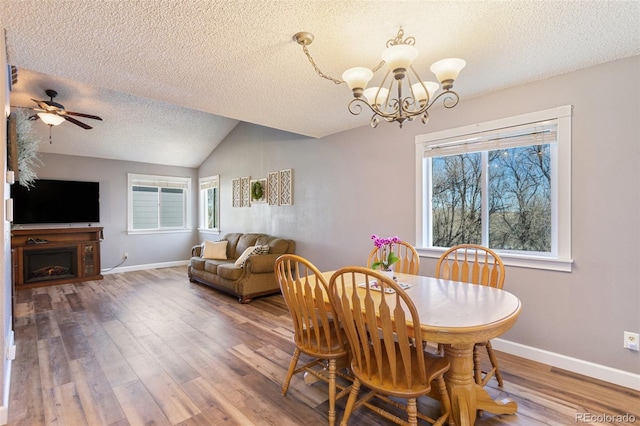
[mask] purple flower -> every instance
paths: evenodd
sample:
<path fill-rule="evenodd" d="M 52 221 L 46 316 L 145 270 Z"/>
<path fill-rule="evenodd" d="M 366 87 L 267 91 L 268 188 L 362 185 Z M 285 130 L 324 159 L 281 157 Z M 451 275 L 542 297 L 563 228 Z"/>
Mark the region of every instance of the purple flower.
<path fill-rule="evenodd" d="M 378 261 L 373 263 L 372 268 L 375 269 L 379 267 L 384 270 L 390 270 L 391 265 L 400 259 L 393 253 L 393 246 L 401 242 L 400 238 L 397 236 L 386 238 L 382 238 L 375 234 L 372 234 L 371 237 L 374 243 L 375 247 L 381 250 L 380 257 Z"/>

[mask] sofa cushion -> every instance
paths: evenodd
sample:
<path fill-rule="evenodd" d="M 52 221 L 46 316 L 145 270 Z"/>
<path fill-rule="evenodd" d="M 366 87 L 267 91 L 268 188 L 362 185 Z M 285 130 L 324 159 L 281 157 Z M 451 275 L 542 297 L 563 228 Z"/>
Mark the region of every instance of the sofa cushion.
<path fill-rule="evenodd" d="M 215 274 L 217 273 L 218 265 L 217 261 L 209 260 L 207 260 L 204 265 L 204 270 L 210 273 Z"/>
<path fill-rule="evenodd" d="M 256 244 L 264 245 L 268 245 L 270 249 L 268 253 L 275 254 L 284 254 L 289 252 L 289 241 L 283 239 L 272 237 L 266 236 L 262 236 L 257 239 Z"/>
<path fill-rule="evenodd" d="M 251 246 L 247 248 L 235 262 L 236 266 L 242 267 L 248 257 L 253 255 L 268 254 L 269 252 L 269 246 L 263 245 L 258 245 L 254 246 Z"/>
<path fill-rule="evenodd" d="M 240 238 L 244 234 L 240 233 L 229 233 L 224 236 L 224 240 L 228 240 L 227 255 L 227 259 L 234 259 L 238 257 L 236 254 L 236 247 L 238 242 Z M 239 252 L 242 253 L 242 251 Z"/>
<path fill-rule="evenodd" d="M 217 275 L 225 279 L 232 280 L 236 280 L 240 278 L 243 273 L 243 269 L 237 266 L 233 263 L 226 263 L 218 265 L 217 271 Z"/>
<path fill-rule="evenodd" d="M 192 257 L 190 261 L 191 266 L 196 269 L 203 270 L 205 269 L 205 264 L 206 260 L 200 257 Z"/>
<path fill-rule="evenodd" d="M 243 234 L 239 239 L 236 246 L 235 251 L 235 255 L 231 258 L 236 259 L 242 255 L 246 249 L 252 246 L 256 246 L 256 239 L 264 234 L 249 233 L 247 234 Z"/>
<path fill-rule="evenodd" d="M 203 244 L 203 248 L 202 257 L 205 259 L 227 259 L 227 249 L 228 241 L 224 240 L 216 242 L 205 240 Z"/>

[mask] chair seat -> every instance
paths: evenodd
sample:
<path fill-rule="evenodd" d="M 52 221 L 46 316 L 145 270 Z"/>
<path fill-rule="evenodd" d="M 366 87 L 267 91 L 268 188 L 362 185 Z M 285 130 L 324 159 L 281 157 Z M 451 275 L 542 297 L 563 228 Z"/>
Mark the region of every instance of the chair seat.
<path fill-rule="evenodd" d="M 421 351 L 415 350 L 411 350 L 411 374 L 407 375 L 404 371 L 405 367 L 400 351 L 399 344 L 395 348 L 396 366 L 395 376 L 388 368 L 379 373 L 376 369 L 370 372 L 363 371 L 359 368 L 357 362 L 352 361 L 351 367 L 353 375 L 364 383 L 373 390 L 384 394 L 402 398 L 411 398 L 420 396 L 429 392 L 431 387 L 431 383 L 437 376 L 442 375 L 449 369 L 449 363 L 445 358 Z M 420 373 L 417 359 L 418 355 L 424 357 L 425 361 L 426 371 L 425 380 L 420 380 Z M 377 364 L 376 356 L 373 350 L 369 350 L 372 365 Z M 388 362 L 386 352 L 384 355 L 383 365 L 388 366 L 394 364 Z M 410 379 L 412 380 L 411 385 L 406 381 Z"/>

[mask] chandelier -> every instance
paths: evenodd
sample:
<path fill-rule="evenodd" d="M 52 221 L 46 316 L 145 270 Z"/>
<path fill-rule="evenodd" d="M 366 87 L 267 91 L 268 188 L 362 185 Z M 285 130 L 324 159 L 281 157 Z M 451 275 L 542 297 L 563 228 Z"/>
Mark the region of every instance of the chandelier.
<path fill-rule="evenodd" d="M 375 129 L 381 119 L 388 122 L 398 122 L 400 129 L 405 121 L 411 121 L 417 117 L 421 117 L 422 122 L 426 124 L 429 118 L 428 109 L 441 97 L 445 108 L 453 108 L 458 104 L 459 96 L 452 88 L 459 73 L 466 64 L 464 60 L 457 58 L 444 59 L 434 63 L 430 68 L 440 83 L 422 80 L 412 65 L 418 54 L 418 50 L 414 47 L 415 37 L 405 37 L 401 27 L 396 37 L 387 41 L 386 48 L 382 53 L 382 61 L 374 68 L 357 67 L 346 70 L 342 75 L 342 79 L 337 79 L 324 74 L 319 68 L 309 53 L 307 46 L 311 44 L 314 38 L 310 32 L 299 32 L 292 37 L 302 47 L 305 54 L 319 76 L 338 84 L 346 83 L 352 91 L 354 97 L 348 105 L 349 112 L 358 116 L 366 105 L 373 113 L 370 123 Z M 367 87 L 375 72 L 387 64 L 387 71 L 378 87 Z"/>

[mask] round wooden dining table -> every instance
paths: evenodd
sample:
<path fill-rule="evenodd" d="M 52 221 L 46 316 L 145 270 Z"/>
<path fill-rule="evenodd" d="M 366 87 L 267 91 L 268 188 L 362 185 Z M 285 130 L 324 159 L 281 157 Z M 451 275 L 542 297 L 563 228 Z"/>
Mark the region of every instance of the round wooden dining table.
<path fill-rule="evenodd" d="M 444 376 L 451 399 L 452 413 L 449 423 L 461 426 L 474 425 L 478 409 L 497 414 L 514 414 L 517 410 L 517 403 L 507 398 L 499 400 L 492 399 L 485 389 L 475 383 L 473 372 L 473 351 L 475 343 L 486 341 L 501 335 L 514 325 L 521 311 L 521 302 L 516 296 L 507 291 L 494 288 L 422 276 L 396 273 L 397 281 L 411 286 L 405 290 L 415 304 L 420 317 L 420 331 L 424 341 L 444 344 L 445 356 L 450 361 L 450 369 Z M 322 273 L 324 277 L 329 280 L 334 271 Z"/>

